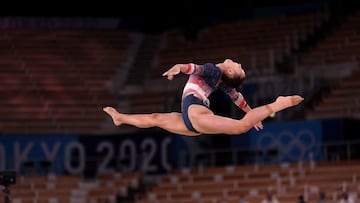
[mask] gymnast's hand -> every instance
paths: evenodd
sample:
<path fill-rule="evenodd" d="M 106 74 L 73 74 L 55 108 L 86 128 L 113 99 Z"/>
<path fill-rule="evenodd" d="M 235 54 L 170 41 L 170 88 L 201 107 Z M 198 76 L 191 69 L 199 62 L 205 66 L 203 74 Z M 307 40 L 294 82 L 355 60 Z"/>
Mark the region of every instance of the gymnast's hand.
<path fill-rule="evenodd" d="M 258 131 L 263 129 L 263 125 L 262 122 L 258 122 L 260 123 L 255 124 L 254 128 Z"/>
<path fill-rule="evenodd" d="M 180 73 L 181 69 L 181 67 L 184 65 L 182 64 L 177 64 L 175 65 L 167 71 L 161 75 L 163 76 L 167 76 L 168 81 L 169 80 L 172 80 L 174 76 Z"/>

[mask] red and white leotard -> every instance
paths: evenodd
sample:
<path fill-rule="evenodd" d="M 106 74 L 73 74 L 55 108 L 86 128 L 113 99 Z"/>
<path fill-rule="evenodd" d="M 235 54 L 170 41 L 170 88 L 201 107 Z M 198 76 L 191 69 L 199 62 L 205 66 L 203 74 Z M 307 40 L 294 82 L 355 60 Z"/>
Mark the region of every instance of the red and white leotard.
<path fill-rule="evenodd" d="M 208 98 L 211 93 L 217 89 L 223 90 L 239 108 L 244 108 L 248 105 L 242 94 L 234 88 L 228 86 L 223 83 L 219 82 L 221 75 L 221 71 L 216 65 L 211 63 L 207 63 L 203 65 L 199 65 L 190 63 L 187 69 L 184 73 L 189 75 L 189 78 L 183 90 L 182 99 L 191 94 L 192 94 L 200 99 L 209 107 Z"/>

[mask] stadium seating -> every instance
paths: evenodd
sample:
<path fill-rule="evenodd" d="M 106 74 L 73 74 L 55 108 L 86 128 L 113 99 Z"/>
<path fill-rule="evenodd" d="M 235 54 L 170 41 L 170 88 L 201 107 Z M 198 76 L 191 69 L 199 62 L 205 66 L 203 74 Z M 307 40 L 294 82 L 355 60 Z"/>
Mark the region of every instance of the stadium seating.
<path fill-rule="evenodd" d="M 114 106 L 118 103 L 110 91 L 110 81 L 115 74 L 120 71 L 125 60 L 125 54 L 131 43 L 130 33 L 124 30 L 108 29 L 65 29 L 17 28 L 1 30 L 2 44 L 0 49 L 1 85 L 2 104 L 0 108 L 1 116 L 1 132 L 9 134 L 45 134 L 49 133 L 64 134 L 93 134 L 101 130 L 101 125 L 105 120 L 106 116 L 102 111 L 102 107 L 109 105 Z"/>
<path fill-rule="evenodd" d="M 139 181 L 140 173 L 132 172 L 128 172 L 126 173 L 116 173 L 100 175 L 93 180 L 87 180 L 77 175 L 56 175 L 42 176 L 38 175 L 28 176 L 18 176 L 17 184 L 9 186 L 11 202 L 20 203 L 35 203 L 39 202 L 46 203 L 59 202 L 68 203 L 79 202 L 77 203 L 94 202 L 100 202 L 115 203 L 118 196 L 126 196 L 134 181 Z M 4 197 L 4 193 L 0 193 L 0 198 Z"/>
<path fill-rule="evenodd" d="M 212 203 L 219 202 L 224 196 L 228 202 L 234 203 L 238 202 L 240 195 L 250 202 L 259 203 L 265 198 L 266 194 L 271 193 L 282 203 L 288 203 L 295 202 L 299 195 L 303 195 L 310 202 L 314 202 L 321 191 L 327 193 L 329 200 L 339 200 L 341 192 L 346 191 L 356 198 L 359 192 L 357 177 L 360 175 L 360 164 L 359 160 L 354 160 L 350 161 L 342 161 L 310 163 L 288 163 L 270 165 L 211 167 L 192 169 L 178 169 L 161 180 L 161 182 L 135 203 L 155 202 L 158 203 L 173 202 L 186 203 L 195 202 Z"/>

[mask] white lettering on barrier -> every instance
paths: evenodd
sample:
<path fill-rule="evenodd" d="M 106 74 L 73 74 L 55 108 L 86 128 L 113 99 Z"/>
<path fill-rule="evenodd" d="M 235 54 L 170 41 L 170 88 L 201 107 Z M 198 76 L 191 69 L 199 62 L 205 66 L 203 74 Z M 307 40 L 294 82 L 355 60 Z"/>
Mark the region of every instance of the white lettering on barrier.
<path fill-rule="evenodd" d="M 45 159 L 50 161 L 53 162 L 58 154 L 61 144 L 58 140 L 53 146 L 54 147 L 48 147 L 48 143 L 42 142 L 40 144 L 41 148 L 44 153 L 45 157 Z M 51 148 L 51 152 L 50 150 L 49 148 Z"/>
<path fill-rule="evenodd" d="M 102 174 L 106 173 L 110 173 L 114 171 L 114 169 L 108 168 L 107 168 L 112 158 L 114 158 L 115 151 L 114 148 L 113 144 L 107 141 L 103 142 L 100 142 L 96 149 L 97 152 L 100 153 L 105 151 L 106 152 L 105 157 L 101 160 L 99 160 L 98 169 L 98 173 Z"/>
<path fill-rule="evenodd" d="M 130 140 L 125 140 L 120 144 L 119 149 L 119 160 L 121 161 L 120 168 L 125 169 L 125 171 L 132 171 L 136 170 L 136 159 L 138 156 L 137 157 L 136 147 L 134 141 Z M 126 164 L 126 160 L 128 163 Z M 125 166 L 126 165 L 127 165 L 127 167 Z"/>
<path fill-rule="evenodd" d="M 15 142 L 14 149 L 14 156 L 15 170 L 20 171 L 21 165 L 23 162 L 29 159 L 28 156 L 29 152 L 30 152 L 34 145 L 34 143 L 32 142 L 27 143 L 25 147 L 23 149 L 21 146 L 19 142 Z"/>
<path fill-rule="evenodd" d="M 170 171 L 172 169 L 171 165 L 168 160 L 168 153 L 164 153 L 168 151 L 167 149 L 171 143 L 171 138 L 165 138 L 161 144 L 161 164 L 166 171 Z"/>
<path fill-rule="evenodd" d="M 157 166 L 156 165 L 152 165 L 151 163 L 156 153 L 157 149 L 157 147 L 156 142 L 152 139 L 145 139 L 141 144 L 140 148 L 141 148 L 143 156 L 143 160 L 141 168 L 143 172 L 154 172 L 158 170 Z"/>
<path fill-rule="evenodd" d="M 115 151 L 115 144 L 109 141 L 101 141 L 95 146 L 96 152 L 99 156 L 94 155 L 97 163 L 97 173 L 106 173 L 114 171 L 116 169 L 122 169 L 128 171 L 133 171 L 140 168 L 145 172 L 155 172 L 158 170 L 163 170 L 167 171 L 171 170 L 171 163 L 168 156 L 169 146 L 171 143 L 171 137 L 166 137 L 159 141 L 151 138 L 147 138 L 138 143 L 135 140 L 127 139 L 121 141 L 118 146 L 117 155 Z M 72 174 L 79 174 L 83 173 L 86 167 L 87 160 L 93 160 L 94 158 L 86 155 L 86 148 L 83 143 L 76 141 L 62 143 L 61 140 L 50 143 L 42 141 L 38 142 L 33 141 L 25 142 L 21 142 L 14 140 L 13 145 L 0 143 L 0 170 L 4 170 L 8 167 L 15 169 L 19 172 L 22 168 L 23 162 L 31 159 L 36 161 L 45 159 L 54 163 L 57 167 L 62 166 L 67 173 Z M 116 164 L 111 166 L 111 164 L 114 159 Z M 13 154 L 15 156 L 8 156 Z"/>
<path fill-rule="evenodd" d="M 81 143 L 77 142 L 70 142 L 65 148 L 65 156 L 64 165 L 66 170 L 71 174 L 80 174 L 84 171 L 85 167 L 85 151 L 84 147 Z M 78 165 L 79 166 L 73 166 L 72 163 L 73 159 Z M 74 157 L 74 153 L 76 152 L 77 156 Z"/>

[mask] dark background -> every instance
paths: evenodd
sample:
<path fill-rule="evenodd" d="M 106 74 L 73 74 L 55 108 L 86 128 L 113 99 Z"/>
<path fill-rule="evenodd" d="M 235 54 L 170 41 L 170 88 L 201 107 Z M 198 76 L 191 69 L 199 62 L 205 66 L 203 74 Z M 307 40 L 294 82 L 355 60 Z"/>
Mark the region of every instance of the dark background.
<path fill-rule="evenodd" d="M 219 21 L 232 20 L 243 18 L 251 18 L 255 9 L 277 6 L 285 6 L 302 5 L 310 3 L 327 3 L 332 7 L 339 9 L 348 9 L 358 5 L 359 3 L 353 1 L 331 0 L 318 0 L 314 1 L 296 0 L 277 0 L 273 1 L 259 0 L 227 0 L 193 1 L 189 0 L 177 1 L 118 1 L 4 1 L 0 7 L 0 16 L 27 16 L 31 17 L 35 16 L 48 17 L 98 17 L 121 18 L 123 22 L 119 26 L 143 32 L 161 32 L 171 26 L 183 26 L 189 29 L 198 29 L 210 23 L 215 23 Z"/>

